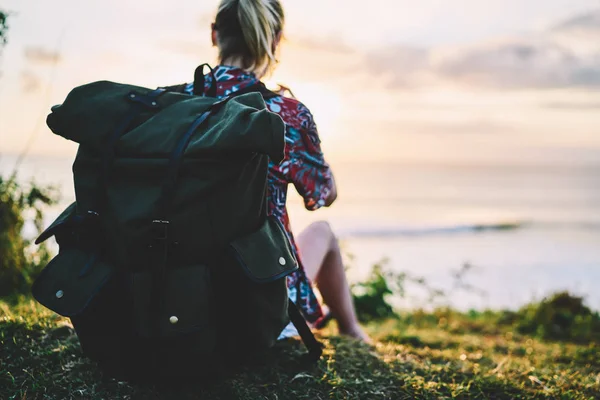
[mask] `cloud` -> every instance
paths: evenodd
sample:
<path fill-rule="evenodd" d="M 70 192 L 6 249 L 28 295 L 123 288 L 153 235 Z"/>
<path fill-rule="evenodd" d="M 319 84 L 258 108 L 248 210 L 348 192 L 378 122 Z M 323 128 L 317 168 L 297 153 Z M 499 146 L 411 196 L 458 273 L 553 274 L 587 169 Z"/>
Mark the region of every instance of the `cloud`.
<path fill-rule="evenodd" d="M 285 39 L 288 45 L 307 48 L 313 51 L 322 51 L 331 53 L 350 54 L 356 53 L 356 49 L 350 46 L 337 34 L 331 34 L 328 36 L 319 38 L 303 35 L 291 35 Z"/>
<path fill-rule="evenodd" d="M 370 52 L 365 55 L 367 66 L 374 76 L 379 80 L 383 78 L 385 84 L 394 88 L 408 88 L 419 84 L 423 77 L 430 70 L 429 51 L 425 49 L 400 45 L 396 45 Z"/>
<path fill-rule="evenodd" d="M 550 29 L 542 33 L 501 40 L 487 41 L 458 49 L 453 52 L 441 52 L 437 55 L 434 67 L 436 71 L 444 77 L 474 85 L 488 86 L 504 88 L 546 88 L 579 87 L 600 88 L 600 9 L 570 18 Z"/>
<path fill-rule="evenodd" d="M 595 10 L 582 14 L 581 14 L 566 20 L 558 24 L 550 30 L 560 32 L 569 31 L 587 31 L 585 32 L 594 31 L 600 33 L 600 10 Z"/>
<path fill-rule="evenodd" d="M 600 110 L 600 101 L 596 102 L 551 102 L 542 104 L 543 109 L 544 108 L 560 110 L 574 110 L 578 111 L 595 110 Z"/>
<path fill-rule="evenodd" d="M 600 87 L 600 53 L 585 57 L 578 55 L 570 49 L 546 39 L 535 39 L 517 38 L 517 39 L 481 44 L 461 49 L 451 53 L 439 54 L 434 63 L 434 70 L 445 78 L 459 81 L 473 85 L 488 86 L 502 88 L 551 88 L 575 86 L 588 87 Z"/>
<path fill-rule="evenodd" d="M 58 63 L 62 61 L 62 56 L 58 52 L 46 49 L 42 47 L 36 46 L 26 47 L 24 53 L 25 58 L 29 63 L 37 65 L 52 65 Z"/>
<path fill-rule="evenodd" d="M 580 87 L 579 88 L 600 88 L 600 9 L 568 19 L 541 33 L 532 33 L 510 38 L 493 38 L 489 40 L 452 48 L 440 48 L 420 49 L 399 45 L 366 54 L 364 59 L 373 73 L 384 78 L 388 84 L 398 88 L 419 87 L 429 83 L 456 84 L 472 87 L 511 89 Z"/>
<path fill-rule="evenodd" d="M 386 134 L 392 135 L 396 135 L 399 130 L 406 134 L 443 136 L 450 135 L 484 135 L 488 136 L 493 135 L 501 135 L 515 131 L 515 127 L 509 124 L 500 122 L 494 120 L 483 118 L 476 118 L 472 121 L 436 123 L 432 122 L 415 124 L 407 123 L 387 123 Z"/>
<path fill-rule="evenodd" d="M 185 56 L 189 56 L 193 57 L 197 59 L 204 54 L 210 49 L 209 45 L 205 43 L 198 40 L 188 39 L 190 40 L 182 39 L 166 39 L 158 42 L 158 47 L 171 53 L 180 55 Z"/>
<path fill-rule="evenodd" d="M 586 13 L 567 20 L 555 26 L 547 32 L 548 36 L 557 43 L 567 47 L 580 57 L 592 57 L 600 55 L 600 10 Z"/>
<path fill-rule="evenodd" d="M 22 92 L 26 94 L 30 94 L 38 92 L 42 87 L 42 81 L 37 75 L 32 72 L 28 70 L 23 70 L 20 74 L 20 78 L 21 88 Z"/>

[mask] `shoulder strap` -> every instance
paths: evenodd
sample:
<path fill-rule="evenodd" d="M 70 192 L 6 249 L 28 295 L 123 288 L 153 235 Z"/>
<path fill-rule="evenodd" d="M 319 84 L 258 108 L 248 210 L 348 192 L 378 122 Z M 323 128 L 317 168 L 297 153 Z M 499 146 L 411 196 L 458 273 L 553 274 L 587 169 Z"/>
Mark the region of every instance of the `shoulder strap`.
<path fill-rule="evenodd" d="M 280 96 L 273 92 L 266 88 L 266 87 L 261 81 L 255 84 L 239 90 L 231 94 L 231 96 L 237 96 L 249 93 L 258 92 L 264 97 L 262 98 L 266 100 Z"/>
<path fill-rule="evenodd" d="M 161 88 L 163 89 L 167 92 L 184 93 L 187 85 L 187 83 L 183 83 L 183 84 L 168 86 Z"/>
<path fill-rule="evenodd" d="M 322 344 L 316 339 L 306 322 L 300 311 L 294 302 L 290 299 L 288 299 L 288 314 L 291 321 L 296 328 L 303 342 L 307 348 L 310 361 L 315 362 L 319 360 L 322 354 Z"/>
<path fill-rule="evenodd" d="M 217 88 L 216 79 L 214 72 L 212 68 L 208 63 L 204 63 L 197 67 L 194 74 L 194 95 L 205 95 L 209 97 L 216 97 Z M 204 67 L 208 67 L 212 80 L 210 86 L 206 92 L 204 91 L 205 77 L 204 71 Z"/>
<path fill-rule="evenodd" d="M 213 68 L 207 63 L 205 63 L 198 66 L 194 72 L 193 95 L 200 96 L 205 95 L 208 97 L 216 97 L 217 91 L 217 83 Z M 231 97 L 253 92 L 259 92 L 265 100 L 280 96 L 280 95 L 266 88 L 266 87 L 260 80 L 259 82 L 230 94 Z M 176 85 L 161 87 L 167 92 L 185 93 L 185 88 L 187 87 L 187 83 L 186 83 Z M 211 77 L 211 85 L 205 92 L 205 67 L 209 68 L 209 73 Z"/>
<path fill-rule="evenodd" d="M 130 126 L 134 120 L 144 109 L 158 111 L 159 107 L 157 100 L 161 95 L 165 93 L 165 89 L 158 88 L 157 89 L 144 94 L 137 93 L 133 91 L 126 96 L 127 101 L 134 103 L 129 112 L 108 138 L 100 155 L 101 159 L 101 169 L 100 174 L 96 183 L 95 209 L 90 211 L 96 214 L 103 214 L 107 202 L 106 195 L 106 186 L 108 182 L 109 171 L 116 156 L 115 149 L 116 144 L 121 137 L 128 132 Z"/>

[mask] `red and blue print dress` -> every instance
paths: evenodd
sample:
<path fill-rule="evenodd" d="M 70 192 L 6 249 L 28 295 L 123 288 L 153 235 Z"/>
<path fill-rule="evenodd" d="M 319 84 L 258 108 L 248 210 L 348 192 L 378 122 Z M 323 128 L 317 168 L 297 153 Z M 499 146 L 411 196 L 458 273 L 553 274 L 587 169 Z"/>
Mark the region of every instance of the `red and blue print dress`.
<path fill-rule="evenodd" d="M 320 305 L 313 291 L 311 283 L 305 273 L 291 229 L 286 204 L 288 183 L 293 183 L 297 191 L 304 199 L 305 207 L 309 210 L 315 210 L 323 206 L 330 193 L 333 183 L 330 168 L 324 159 L 316 126 L 312 115 L 306 106 L 295 99 L 282 96 L 268 98 L 265 102 L 269 110 L 280 115 L 286 125 L 285 140 L 285 159 L 279 164 L 271 163 L 269 167 L 269 206 L 270 214 L 275 216 L 283 223 L 301 268 L 287 278 L 289 296 L 301 309 L 308 322 L 316 323 L 323 315 Z M 236 67 L 219 65 L 213 71 L 217 84 L 217 97 L 223 97 L 260 82 L 255 75 Z M 206 74 L 205 81 L 205 91 L 211 86 L 212 78 Z M 188 84 L 185 89 L 188 94 L 193 94 L 193 84 Z M 293 330 L 285 329 L 282 335 L 287 336 L 286 331 L 293 335 Z"/>

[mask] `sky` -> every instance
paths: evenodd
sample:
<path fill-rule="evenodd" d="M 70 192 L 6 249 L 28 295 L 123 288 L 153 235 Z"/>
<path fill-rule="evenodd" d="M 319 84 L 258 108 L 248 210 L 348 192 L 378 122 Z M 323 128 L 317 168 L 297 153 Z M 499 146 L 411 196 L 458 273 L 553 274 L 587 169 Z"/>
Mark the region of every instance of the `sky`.
<path fill-rule="evenodd" d="M 269 82 L 285 84 L 313 111 L 327 158 L 334 161 L 457 164 L 600 165 L 600 0 L 441 0 L 299 1 L 283 0 L 287 21 L 277 69 Z M 60 103 L 73 87 L 97 80 L 110 80 L 153 87 L 190 81 L 196 64 L 215 61 L 216 51 L 210 46 L 209 29 L 218 1 L 92 0 L 0 0 L 0 8 L 10 11 L 8 43 L 0 57 L 0 153 L 20 153 L 26 146 L 31 154 L 72 156 L 77 146 L 51 133 L 45 126 L 45 117 L 51 105 Z"/>

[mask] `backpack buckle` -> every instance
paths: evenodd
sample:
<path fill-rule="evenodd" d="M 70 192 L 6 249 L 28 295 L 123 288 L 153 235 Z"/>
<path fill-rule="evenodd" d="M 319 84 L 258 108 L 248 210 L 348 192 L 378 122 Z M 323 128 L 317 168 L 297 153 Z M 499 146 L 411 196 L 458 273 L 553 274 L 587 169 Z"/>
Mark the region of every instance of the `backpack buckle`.
<path fill-rule="evenodd" d="M 132 102 L 141 104 L 147 107 L 155 109 L 159 108 L 159 104 L 158 104 L 157 100 L 159 96 L 167 91 L 163 88 L 159 88 L 144 95 L 138 93 L 134 91 L 128 92 L 127 99 Z"/>
<path fill-rule="evenodd" d="M 154 235 L 154 239 L 160 241 L 167 240 L 168 236 L 168 227 L 170 223 L 170 221 L 164 220 L 153 220 L 152 223 L 152 230 Z"/>

